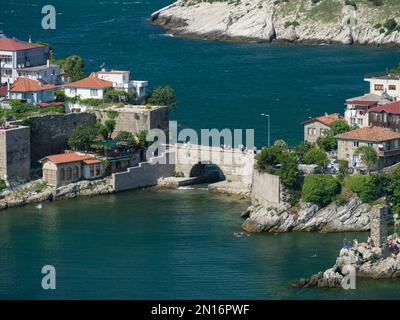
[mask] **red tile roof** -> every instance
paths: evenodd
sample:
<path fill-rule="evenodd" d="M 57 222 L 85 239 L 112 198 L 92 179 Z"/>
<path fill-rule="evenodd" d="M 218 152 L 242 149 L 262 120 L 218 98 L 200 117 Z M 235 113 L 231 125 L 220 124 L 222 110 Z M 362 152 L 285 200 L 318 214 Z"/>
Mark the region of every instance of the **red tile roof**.
<path fill-rule="evenodd" d="M 87 159 L 82 161 L 84 162 L 84 163 L 89 165 L 92 164 L 97 164 L 102 162 L 101 160 L 95 159 Z"/>
<path fill-rule="evenodd" d="M 81 161 L 92 158 L 92 156 L 90 155 L 85 155 L 79 154 L 75 152 L 71 152 L 73 153 L 68 153 L 52 155 L 47 156 L 42 159 L 41 162 L 46 159 L 54 163 L 55 164 L 61 164 L 75 162 Z"/>
<path fill-rule="evenodd" d="M 105 80 L 99 79 L 95 73 L 92 73 L 90 76 L 84 79 L 64 85 L 64 87 L 81 88 L 109 88 L 113 87 L 113 83 Z"/>
<path fill-rule="evenodd" d="M 377 127 L 364 127 L 357 129 L 346 133 L 340 134 L 336 136 L 337 139 L 350 140 L 355 140 L 373 142 L 382 142 L 396 139 L 400 139 L 400 133 L 394 132 L 383 128 Z"/>
<path fill-rule="evenodd" d="M 49 84 L 42 84 L 38 81 L 23 77 L 19 77 L 13 84 L 10 90 L 10 92 L 33 92 L 47 90 L 56 88 L 54 87 L 56 86 Z"/>
<path fill-rule="evenodd" d="M 334 122 L 338 120 L 344 120 L 343 116 L 341 116 L 337 114 L 331 114 L 323 116 L 322 116 L 310 119 L 303 122 L 301 123 L 304 124 L 310 123 L 316 121 L 317 121 L 329 126 Z"/>
<path fill-rule="evenodd" d="M 380 112 L 384 111 L 388 113 L 396 114 L 400 114 L 400 101 L 396 102 L 395 102 L 381 106 L 376 107 L 369 110 L 371 112 Z"/>
<path fill-rule="evenodd" d="M 33 49 L 35 48 L 44 47 L 44 45 L 35 44 L 21 41 L 19 40 L 7 38 L 0 38 L 0 51 L 16 51 Z"/>

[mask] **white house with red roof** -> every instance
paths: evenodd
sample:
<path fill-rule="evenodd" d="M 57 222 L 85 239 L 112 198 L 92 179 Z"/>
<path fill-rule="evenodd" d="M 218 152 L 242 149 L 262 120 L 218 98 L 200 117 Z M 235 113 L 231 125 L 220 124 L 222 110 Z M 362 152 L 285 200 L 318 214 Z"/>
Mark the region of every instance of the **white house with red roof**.
<path fill-rule="evenodd" d="M 312 118 L 302 122 L 304 126 L 304 141 L 311 144 L 315 144 L 320 136 L 324 136 L 329 130 L 332 123 L 339 120 L 344 121 L 344 119 L 341 115 L 335 114 L 328 114 L 318 117 Z"/>
<path fill-rule="evenodd" d="M 96 73 L 92 73 L 89 77 L 78 81 L 69 83 L 64 85 L 65 95 L 68 97 L 72 98 L 76 97 L 80 97 L 80 99 L 103 99 L 105 91 L 113 88 L 113 83 L 110 81 L 104 80 L 97 77 Z"/>
<path fill-rule="evenodd" d="M 50 102 L 54 100 L 55 92 L 55 86 L 51 84 L 44 84 L 38 81 L 23 77 L 19 77 L 12 85 L 8 93 L 8 99 L 26 100 L 27 102 L 36 104 L 41 103 L 45 103 Z"/>
<path fill-rule="evenodd" d="M 18 77 L 23 76 L 46 83 L 55 84 L 59 83 L 60 79 L 60 67 L 57 65 L 51 65 L 49 61 L 50 57 L 50 47 L 40 44 L 36 44 L 29 42 L 24 42 L 16 39 L 1 37 L 0 40 L 0 83 L 13 83 Z"/>
<path fill-rule="evenodd" d="M 130 80 L 130 71 L 114 70 L 109 70 L 103 69 L 96 73 L 97 77 L 103 80 L 109 81 L 113 83 L 113 88 L 117 90 L 121 90 L 130 93 L 134 93 L 139 100 L 141 100 L 145 97 L 147 93 L 148 81 Z"/>
<path fill-rule="evenodd" d="M 86 179 L 89 180 L 101 178 L 105 172 L 103 162 L 92 155 L 76 152 L 71 152 L 62 154 L 50 155 L 40 160 L 43 166 L 43 181 L 47 182 L 49 186 L 57 187 L 76 182 L 82 179 Z"/>
<path fill-rule="evenodd" d="M 362 127 L 369 126 L 369 115 L 368 111 L 372 108 L 390 103 L 391 101 L 381 96 L 374 94 L 365 94 L 365 95 L 348 99 L 346 101 L 346 109 L 344 115 L 347 122 L 350 126 L 355 126 Z"/>

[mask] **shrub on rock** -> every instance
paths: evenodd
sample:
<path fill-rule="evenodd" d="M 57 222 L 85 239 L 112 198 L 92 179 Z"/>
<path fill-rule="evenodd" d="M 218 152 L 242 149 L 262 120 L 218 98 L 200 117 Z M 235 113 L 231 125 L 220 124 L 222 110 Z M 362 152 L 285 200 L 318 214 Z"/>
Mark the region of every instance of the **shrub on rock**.
<path fill-rule="evenodd" d="M 333 176 L 326 174 L 313 174 L 305 176 L 302 191 L 302 201 L 313 203 L 319 205 L 320 207 L 324 207 L 331 203 L 335 197 L 340 191 L 340 186 Z"/>

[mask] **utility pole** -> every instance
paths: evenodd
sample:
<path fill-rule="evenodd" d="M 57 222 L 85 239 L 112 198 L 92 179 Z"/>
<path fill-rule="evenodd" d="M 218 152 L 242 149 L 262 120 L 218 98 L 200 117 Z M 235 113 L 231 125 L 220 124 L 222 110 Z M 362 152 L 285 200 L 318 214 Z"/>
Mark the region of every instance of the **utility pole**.
<path fill-rule="evenodd" d="M 271 115 L 267 114 L 262 113 L 261 116 L 267 117 L 268 121 L 268 147 L 270 147 L 270 116 Z"/>

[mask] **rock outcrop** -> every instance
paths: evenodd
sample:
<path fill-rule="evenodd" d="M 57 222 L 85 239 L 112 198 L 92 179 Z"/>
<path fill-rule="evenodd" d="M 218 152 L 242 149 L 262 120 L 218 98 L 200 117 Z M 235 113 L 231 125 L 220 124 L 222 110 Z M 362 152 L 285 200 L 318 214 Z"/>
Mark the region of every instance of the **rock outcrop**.
<path fill-rule="evenodd" d="M 99 179 L 100 180 L 89 181 L 85 180 L 63 186 L 56 189 L 47 186 L 43 191 L 37 192 L 31 192 L 25 188 L 13 193 L 9 193 L 0 200 L 0 210 L 15 207 L 31 204 L 62 199 L 66 199 L 75 198 L 81 196 L 90 196 L 114 193 L 114 188 L 109 178 Z"/>
<path fill-rule="evenodd" d="M 277 0 L 250 0 L 220 1 L 180 0 L 150 15 L 152 22 L 167 29 L 173 34 L 187 37 L 242 41 L 254 41 L 267 42 L 275 40 L 286 42 L 334 43 L 351 44 L 400 45 L 400 28 L 386 29 L 384 24 L 387 20 L 400 17 L 400 4 L 385 4 L 381 6 L 374 6 L 372 2 L 357 3 L 357 7 L 346 5 L 345 0 L 322 0 L 315 4 L 310 0 L 283 1 Z M 393 6 L 387 11 L 389 5 Z"/>
<path fill-rule="evenodd" d="M 354 276 L 359 277 L 379 279 L 400 278 L 400 256 L 397 251 L 400 244 L 396 233 L 388 237 L 388 242 L 380 247 L 371 246 L 364 243 L 360 244 L 356 243 L 350 248 L 342 248 L 334 266 L 328 269 L 324 272 L 320 272 L 307 279 L 304 278 L 291 282 L 292 287 L 307 287 L 328 288 L 341 287 L 344 279 L 348 275 L 353 272 Z"/>
<path fill-rule="evenodd" d="M 248 232 L 277 232 L 275 233 L 294 231 L 310 231 L 331 232 L 354 231 L 365 231 L 369 230 L 370 222 L 370 213 L 371 208 L 369 204 L 362 203 L 358 197 L 353 197 L 344 203 L 340 204 L 333 203 L 324 208 L 320 209 L 317 205 L 308 203 L 300 203 L 298 208 L 291 208 L 289 204 L 285 203 L 278 208 L 266 208 L 260 205 L 251 205 L 247 211 L 247 218 L 242 225 L 243 229 Z"/>

